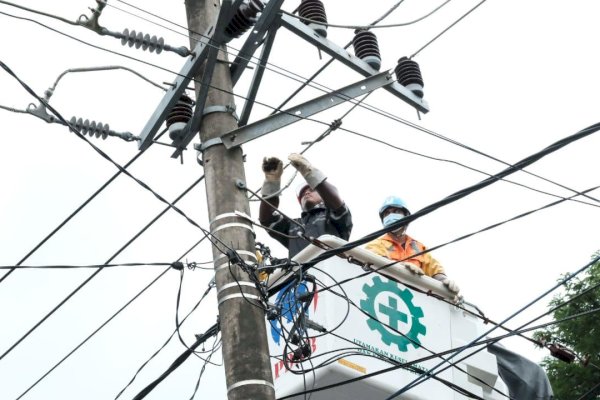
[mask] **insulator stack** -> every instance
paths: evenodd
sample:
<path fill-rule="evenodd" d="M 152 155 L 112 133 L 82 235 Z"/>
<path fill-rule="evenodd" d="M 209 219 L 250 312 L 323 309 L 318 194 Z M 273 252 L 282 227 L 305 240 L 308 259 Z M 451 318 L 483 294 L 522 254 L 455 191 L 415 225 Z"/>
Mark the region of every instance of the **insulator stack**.
<path fill-rule="evenodd" d="M 227 42 L 242 35 L 252 26 L 256 23 L 256 15 L 263 10 L 264 4 L 259 0 L 249 0 L 246 2 L 242 3 L 225 29 L 225 41 Z"/>
<path fill-rule="evenodd" d="M 83 120 L 82 118 L 71 117 L 70 122 L 80 133 L 84 135 L 88 135 L 91 137 L 102 138 L 103 140 L 107 138 L 110 132 L 109 125 L 101 123 L 102 122 L 91 121 L 87 119 Z"/>
<path fill-rule="evenodd" d="M 151 38 L 149 34 L 144 34 L 141 32 L 136 33 L 135 29 L 130 32 L 126 27 L 123 32 L 123 36 L 121 39 L 121 45 L 128 45 L 133 48 L 134 44 L 136 49 L 142 48 L 142 50 L 147 50 L 151 52 L 155 52 L 159 55 L 165 48 L 165 43 L 163 37 L 157 38 L 154 34 Z"/>
<path fill-rule="evenodd" d="M 315 32 L 324 37 L 328 36 L 327 35 L 327 19 L 325 9 L 323 3 L 319 0 L 302 0 L 300 5 L 298 9 L 299 15 L 303 18 L 311 20 L 312 21 L 302 21 L 307 25 L 312 28 Z"/>
<path fill-rule="evenodd" d="M 396 67 L 395 68 L 395 72 L 398 82 L 414 93 L 418 97 L 422 98 L 424 94 L 423 91 L 424 83 L 419 66 L 416 62 L 404 57 L 400 58 Z"/>
<path fill-rule="evenodd" d="M 375 34 L 369 31 L 363 30 L 359 30 L 355 35 L 353 42 L 354 51 L 356 56 L 364 61 L 376 70 L 379 70 L 381 66 L 381 58 L 377 38 Z"/>
<path fill-rule="evenodd" d="M 166 119 L 166 124 L 169 131 L 169 135 L 172 140 L 176 140 L 180 139 L 187 124 L 192 118 L 193 114 L 193 102 L 191 98 L 184 93 L 170 111 Z"/>

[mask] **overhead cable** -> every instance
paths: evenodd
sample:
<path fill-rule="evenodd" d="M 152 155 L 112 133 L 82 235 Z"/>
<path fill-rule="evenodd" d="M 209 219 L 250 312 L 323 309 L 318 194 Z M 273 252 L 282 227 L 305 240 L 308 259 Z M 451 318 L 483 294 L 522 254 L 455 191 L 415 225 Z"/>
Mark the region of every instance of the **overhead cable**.
<path fill-rule="evenodd" d="M 154 381 L 137 394 L 132 400 L 140 400 L 144 398 L 157 386 L 182 364 L 193 352 L 198 346 L 205 342 L 205 341 L 219 332 L 219 325 L 218 323 L 209 328 L 203 335 L 198 335 L 195 343 L 191 345 L 189 349 L 187 349 L 173 362 L 169 368 Z"/>
<path fill-rule="evenodd" d="M 15 348 L 47 319 L 62 306 L 81 289 L 99 274 L 104 268 L 99 268 L 92 274 L 82 282 L 68 295 L 39 321 L 6 350 L 0 356 L 0 361 Z M 163 215 L 172 207 L 168 206 L 156 216 L 156 217 L 147 224 L 124 245 L 106 261 L 107 264 L 111 262 L 127 248 Z M 203 175 L 193 183 L 184 193 L 174 200 L 175 204 L 183 197 L 205 177 Z M 204 237 L 208 236 L 206 233 Z"/>
<path fill-rule="evenodd" d="M 101 330 L 140 296 L 157 281 L 165 275 L 172 267 L 166 269 L 145 287 L 133 297 L 123 306 L 104 322 L 88 336 L 59 361 L 55 364 L 25 391 L 17 399 L 17 400 L 21 398 L 45 378 L 58 367 Z M 180 260 L 199 245 L 206 237 L 205 235 L 183 254 L 177 259 Z"/>
<path fill-rule="evenodd" d="M 307 262 L 303 268 L 306 268 L 335 255 L 340 254 L 344 252 L 366 243 L 382 235 L 407 225 L 409 223 L 442 207 L 457 201 L 496 182 L 501 179 L 518 171 L 534 163 L 544 157 L 574 142 L 584 138 L 600 130 L 600 123 L 596 123 L 572 135 L 566 137 L 531 155 L 521 160 L 513 165 L 490 177 L 456 192 L 412 214 L 407 216 L 385 228 L 379 230 L 367 235 L 360 239 L 349 243 L 337 249 L 327 251 Z"/>
<path fill-rule="evenodd" d="M 449 30 L 461 21 L 471 13 L 474 11 L 484 3 L 488 0 L 481 0 L 477 5 L 472 8 L 453 23 L 437 35 L 423 46 L 410 56 L 411 60 L 414 57 L 431 44 Z"/>
<path fill-rule="evenodd" d="M 390 28 L 408 26 L 419 22 L 423 20 L 432 15 L 443 7 L 452 0 L 446 0 L 441 4 L 437 6 L 431 11 L 424 15 L 414 20 L 409 21 L 405 22 L 386 24 L 376 25 L 375 23 L 367 25 L 358 25 L 338 24 L 334 24 L 327 22 L 318 21 L 307 18 L 284 11 L 281 11 L 285 14 L 302 21 L 306 23 L 313 23 L 329 27 L 338 28 L 350 29 L 357 30 L 367 30 L 383 28 Z"/>

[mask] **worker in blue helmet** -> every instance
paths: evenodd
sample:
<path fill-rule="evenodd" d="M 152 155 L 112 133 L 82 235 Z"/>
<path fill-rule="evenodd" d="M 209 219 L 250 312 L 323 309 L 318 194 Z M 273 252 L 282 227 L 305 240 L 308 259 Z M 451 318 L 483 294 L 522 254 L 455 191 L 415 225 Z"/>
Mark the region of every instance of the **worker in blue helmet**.
<path fill-rule="evenodd" d="M 379 255 L 399 262 L 399 264 L 418 275 L 426 275 L 440 281 L 453 293 L 458 293 L 459 289 L 458 285 L 447 277 L 441 264 L 427 252 L 423 254 L 419 254 L 427 249 L 424 245 L 406 234 L 407 224 L 401 227 L 389 232 L 366 245 L 367 249 Z M 404 200 L 396 196 L 389 196 L 384 201 L 379 211 L 379 216 L 384 227 L 388 227 L 410 214 L 409 208 Z"/>
<path fill-rule="evenodd" d="M 353 226 L 350 211 L 339 195 L 335 186 L 328 182 L 325 174 L 314 166 L 302 155 L 293 153 L 288 158 L 292 166 L 304 177 L 305 181 L 297 188 L 296 195 L 302 209 L 301 217 L 291 221 L 276 210 L 279 205 L 279 195 L 283 170 L 283 164 L 281 160 L 275 157 L 264 158 L 262 167 L 265 177 L 261 193 L 265 199 L 261 202 L 259 212 L 260 223 L 269 228 L 268 233 L 286 247 L 289 252 L 289 259 L 293 257 L 310 244 L 308 238 L 317 238 L 322 235 L 329 234 L 348 240 Z"/>

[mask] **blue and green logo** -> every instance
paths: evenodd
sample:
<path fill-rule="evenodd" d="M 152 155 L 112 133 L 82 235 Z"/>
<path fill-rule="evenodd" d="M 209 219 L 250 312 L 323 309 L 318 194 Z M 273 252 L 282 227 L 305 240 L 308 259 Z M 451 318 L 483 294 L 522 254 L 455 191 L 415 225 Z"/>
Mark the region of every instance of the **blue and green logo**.
<path fill-rule="evenodd" d="M 360 301 L 360 308 L 371 316 L 367 321 L 369 328 L 380 333 L 382 341 L 389 346 L 395 344 L 401 352 L 407 352 L 409 343 L 417 349 L 421 344 L 419 337 L 425 335 L 427 330 L 420 320 L 424 315 L 421 308 L 413 304 L 413 294 L 407 288 L 403 289 L 394 281 L 388 280 L 384 281 L 378 276 L 373 278 L 372 285 L 364 284 L 362 290 L 366 294 L 366 298 Z"/>

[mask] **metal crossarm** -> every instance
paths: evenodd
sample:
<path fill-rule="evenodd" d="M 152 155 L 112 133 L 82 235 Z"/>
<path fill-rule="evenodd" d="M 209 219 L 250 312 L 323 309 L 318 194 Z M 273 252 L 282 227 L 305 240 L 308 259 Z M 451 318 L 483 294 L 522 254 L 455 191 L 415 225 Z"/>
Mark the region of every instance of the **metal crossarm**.
<path fill-rule="evenodd" d="M 381 87 L 385 87 L 393 82 L 392 78 L 389 72 L 385 71 L 369 77 L 340 89 L 334 92 L 325 94 L 314 99 L 280 112 L 264 119 L 237 129 L 230 132 L 222 136 L 222 141 L 226 148 L 230 148 L 235 147 L 308 117 L 354 98 L 368 93 Z"/>

